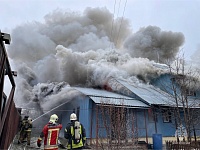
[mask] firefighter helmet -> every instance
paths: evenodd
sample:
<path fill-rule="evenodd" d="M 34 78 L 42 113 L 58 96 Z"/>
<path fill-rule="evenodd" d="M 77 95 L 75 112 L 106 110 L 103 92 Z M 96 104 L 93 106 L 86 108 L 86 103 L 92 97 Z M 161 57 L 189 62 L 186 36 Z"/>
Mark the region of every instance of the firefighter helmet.
<path fill-rule="evenodd" d="M 32 123 L 32 118 L 29 117 L 28 119 L 29 123 Z"/>
<path fill-rule="evenodd" d="M 58 120 L 58 116 L 55 114 L 54 114 L 50 116 L 50 118 L 49 122 L 53 123 L 54 125 Z"/>
<path fill-rule="evenodd" d="M 72 113 L 70 116 L 70 120 L 77 120 L 77 117 L 75 113 Z"/>

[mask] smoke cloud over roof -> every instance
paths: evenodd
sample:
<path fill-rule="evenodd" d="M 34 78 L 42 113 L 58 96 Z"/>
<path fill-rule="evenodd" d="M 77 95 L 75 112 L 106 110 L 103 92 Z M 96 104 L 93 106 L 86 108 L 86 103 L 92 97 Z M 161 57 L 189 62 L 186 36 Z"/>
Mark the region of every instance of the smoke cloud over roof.
<path fill-rule="evenodd" d="M 150 26 L 142 28 L 137 32 L 133 33 L 128 19 L 124 18 L 116 18 L 105 8 L 87 8 L 82 14 L 77 12 L 66 12 L 58 9 L 48 14 L 44 18 L 44 22 L 30 22 L 16 27 L 11 34 L 12 39 L 12 43 L 8 49 L 8 56 L 11 58 L 12 66 L 18 73 L 16 80 L 17 85 L 15 97 L 16 105 L 21 106 L 30 105 L 35 102 L 39 103 L 43 109 L 51 108 L 50 104 L 45 103 L 50 99 L 58 102 L 62 102 L 68 93 L 77 93 L 70 90 L 70 86 L 85 86 L 89 87 L 102 86 L 108 81 L 110 77 L 128 80 L 133 80 L 136 82 L 140 82 L 137 77 L 139 76 L 146 80 L 150 77 L 163 74 L 166 70 L 158 66 L 158 54 L 159 56 L 159 62 L 164 62 L 167 60 L 173 60 L 177 53 L 180 47 L 184 42 L 184 37 L 182 33 L 174 33 L 171 31 L 161 31 L 160 27 Z M 56 104 L 53 101 L 51 104 Z"/>
<path fill-rule="evenodd" d="M 174 60 L 179 50 L 180 46 L 182 46 L 184 42 L 184 35 L 181 33 L 174 33 L 170 31 L 161 31 L 160 27 L 153 26 L 149 26 L 145 28 L 144 27 L 140 29 L 140 30 L 131 36 L 126 40 L 124 45 L 130 55 L 134 57 L 143 57 L 147 58 L 151 60 L 157 60 L 158 62 L 165 63 L 170 60 L 170 61 Z"/>

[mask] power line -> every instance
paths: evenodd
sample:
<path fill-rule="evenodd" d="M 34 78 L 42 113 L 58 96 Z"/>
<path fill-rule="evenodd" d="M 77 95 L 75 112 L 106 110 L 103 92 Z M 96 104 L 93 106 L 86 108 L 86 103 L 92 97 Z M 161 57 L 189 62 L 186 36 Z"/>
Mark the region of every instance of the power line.
<path fill-rule="evenodd" d="M 117 45 L 120 31 L 121 29 L 122 22 L 124 17 L 125 10 L 126 8 L 127 0 L 126 1 L 124 7 L 123 13 L 123 17 L 122 15 L 120 26 L 118 32 L 116 44 Z"/>
<path fill-rule="evenodd" d="M 115 0 L 114 7 L 113 17 L 112 22 L 111 29 L 110 38 L 111 40 L 109 41 L 111 42 L 115 42 L 114 41 L 112 37 L 113 30 L 114 18 L 115 12 L 116 0 Z M 110 45 L 111 49 L 112 47 L 112 46 L 110 42 Z"/>

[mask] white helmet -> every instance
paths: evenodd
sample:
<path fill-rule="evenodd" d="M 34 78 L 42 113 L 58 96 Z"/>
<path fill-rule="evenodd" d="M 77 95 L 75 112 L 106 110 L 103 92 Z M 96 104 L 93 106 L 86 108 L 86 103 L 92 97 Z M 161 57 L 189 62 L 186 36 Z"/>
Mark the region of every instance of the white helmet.
<path fill-rule="evenodd" d="M 54 115 L 51 115 L 49 122 L 50 122 L 54 124 L 58 121 L 58 116 L 56 114 L 52 114 Z"/>
<path fill-rule="evenodd" d="M 32 123 L 32 118 L 29 117 L 28 119 L 29 123 Z"/>
<path fill-rule="evenodd" d="M 77 117 L 75 113 L 72 113 L 70 116 L 70 120 L 77 120 Z"/>

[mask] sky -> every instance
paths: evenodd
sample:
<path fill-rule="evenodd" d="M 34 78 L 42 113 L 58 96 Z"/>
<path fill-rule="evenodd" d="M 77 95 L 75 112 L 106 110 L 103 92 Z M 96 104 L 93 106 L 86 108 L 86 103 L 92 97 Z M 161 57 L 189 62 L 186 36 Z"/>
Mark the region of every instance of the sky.
<path fill-rule="evenodd" d="M 185 37 L 185 42 L 181 49 L 184 51 L 184 57 L 189 60 L 194 53 L 200 49 L 200 41 L 199 43 L 200 36 L 200 32 L 199 28 L 200 24 L 200 20 L 197 18 L 200 18 L 200 0 L 86 0 L 82 1 L 78 0 L 0 0 L 2 8 L 0 10 L 0 16 L 1 20 L 0 29 L 3 32 L 11 32 L 12 29 L 21 24 L 31 22 L 37 21 L 42 22 L 44 21 L 44 16 L 52 12 L 57 9 L 69 10 L 76 11 L 81 13 L 88 7 L 106 7 L 112 13 L 117 17 L 124 17 L 130 20 L 133 32 L 137 32 L 141 27 L 146 27 L 150 25 L 160 27 L 163 31 L 182 32 Z"/>
<path fill-rule="evenodd" d="M 17 71 L 15 100 L 17 107 L 33 107 L 39 104 L 43 110 L 47 110 L 59 103 L 65 101 L 67 97 L 72 96 L 77 93 L 71 89 L 70 86 L 99 87 L 106 85 L 111 78 L 116 78 L 140 84 L 140 80 L 148 83 L 150 79 L 157 77 L 166 72 L 166 66 L 162 64 L 174 60 L 180 49 L 185 53 L 183 57 L 192 58 L 192 62 L 198 60 L 198 67 L 200 62 L 200 53 L 198 48 L 200 36 L 198 27 L 200 26 L 199 14 L 200 1 L 190 0 L 126 0 L 62 0 L 0 0 L 1 4 L 0 15 L 1 20 L 0 31 L 11 34 L 11 43 L 7 48 L 8 56 L 10 60 L 12 70 Z"/>

